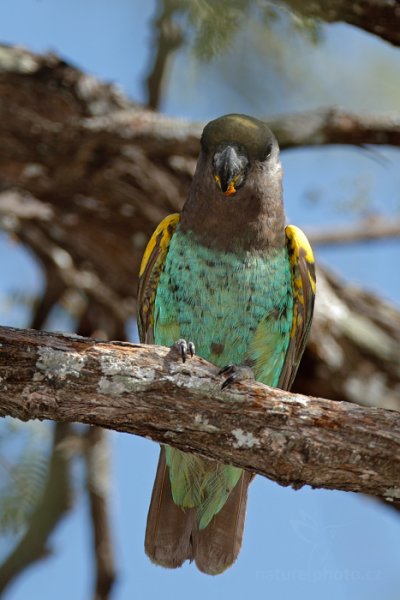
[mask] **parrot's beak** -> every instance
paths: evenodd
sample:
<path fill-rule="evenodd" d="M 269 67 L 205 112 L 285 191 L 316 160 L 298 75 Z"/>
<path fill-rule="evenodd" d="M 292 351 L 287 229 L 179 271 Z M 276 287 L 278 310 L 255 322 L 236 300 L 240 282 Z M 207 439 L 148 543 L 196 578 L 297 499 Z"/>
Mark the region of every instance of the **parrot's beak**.
<path fill-rule="evenodd" d="M 237 145 L 233 144 L 223 144 L 217 151 L 214 156 L 213 162 L 214 168 L 214 178 L 219 188 L 225 196 L 230 196 L 236 193 L 237 189 L 243 184 L 246 174 L 247 167 L 249 160 L 244 150 Z"/>

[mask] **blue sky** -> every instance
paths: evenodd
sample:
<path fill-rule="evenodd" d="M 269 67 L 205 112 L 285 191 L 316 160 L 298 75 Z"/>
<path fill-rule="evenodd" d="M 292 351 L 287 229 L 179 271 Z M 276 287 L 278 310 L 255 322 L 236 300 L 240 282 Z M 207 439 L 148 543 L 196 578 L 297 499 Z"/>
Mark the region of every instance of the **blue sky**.
<path fill-rule="evenodd" d="M 111 433 L 114 471 L 112 498 L 119 577 L 114 600 L 167 597 L 199 599 L 229 597 L 233 600 L 250 594 L 261 598 L 297 598 L 359 600 L 396 597 L 400 583 L 400 521 L 397 515 L 370 499 L 347 493 L 318 491 L 307 488 L 295 492 L 258 477 L 251 487 L 243 548 L 236 566 L 215 579 L 202 575 L 190 564 L 177 571 L 168 571 L 151 565 L 143 552 L 144 527 L 158 453 L 157 444 L 133 436 Z M 318 48 L 308 46 L 301 38 L 294 40 L 295 57 L 288 44 L 281 68 L 272 62 L 267 65 L 271 92 L 260 79 L 251 95 L 236 85 L 238 76 L 232 68 L 232 62 L 251 76 L 261 58 L 254 56 L 254 63 L 246 63 L 244 51 L 252 48 L 246 27 L 228 56 L 206 66 L 195 61 L 188 51 L 180 52 L 173 66 L 163 110 L 169 114 L 204 121 L 226 112 L 241 111 L 263 116 L 336 104 L 349 108 L 373 111 L 394 110 L 399 106 L 392 76 L 381 78 L 379 87 L 373 83 L 384 68 L 400 72 L 400 52 L 368 35 L 340 25 L 326 28 L 324 41 Z M 0 7 L 0 40 L 40 51 L 53 50 L 83 69 L 107 81 L 113 81 L 135 100 L 143 100 L 142 78 L 149 60 L 150 31 L 148 22 L 154 11 L 154 3 L 135 0 L 71 0 L 67 3 L 48 0 L 13 0 Z M 334 226 L 357 219 L 348 209 L 357 195 L 365 195 L 368 210 L 397 215 L 400 209 L 400 176 L 398 151 L 389 148 L 367 149 L 333 148 L 294 150 L 283 154 L 286 206 L 289 220 L 303 227 Z M 66 600 L 90 598 L 92 571 L 86 499 L 78 487 L 75 510 L 59 526 L 52 539 L 53 557 L 34 566 L 11 587 L 6 600 L 24 600 L 31 598 Z M 398 240 L 332 249 L 316 249 L 317 259 L 347 279 L 367 287 L 398 304 L 400 292 L 398 269 L 400 253 Z M 39 268 L 21 246 L 0 234 L 0 319 L 3 324 L 24 326 L 29 319 L 23 307 L 7 302 L 11 293 L 37 294 L 43 284 Z M 299 82 L 293 74 L 293 64 L 303 74 Z"/>

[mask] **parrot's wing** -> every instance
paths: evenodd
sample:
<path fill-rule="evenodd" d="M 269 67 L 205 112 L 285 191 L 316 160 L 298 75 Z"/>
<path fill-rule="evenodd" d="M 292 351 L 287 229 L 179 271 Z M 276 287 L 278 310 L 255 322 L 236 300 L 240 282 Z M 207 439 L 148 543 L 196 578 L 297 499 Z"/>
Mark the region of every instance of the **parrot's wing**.
<path fill-rule="evenodd" d="M 139 284 L 137 298 L 137 317 L 140 341 L 143 343 L 154 343 L 154 305 L 157 288 L 161 273 L 163 269 L 168 251 L 170 241 L 180 220 L 180 214 L 176 213 L 166 217 L 158 226 L 150 239 L 143 256 L 140 269 L 139 278 Z"/>
<path fill-rule="evenodd" d="M 310 245 L 305 235 L 298 227 L 290 225 L 285 229 L 291 272 L 293 299 L 293 318 L 290 341 L 278 385 L 279 388 L 289 390 L 294 380 L 304 350 L 311 325 L 315 299 L 316 283 L 314 256 Z"/>
<path fill-rule="evenodd" d="M 172 496 L 170 479 L 165 457 L 166 448 L 162 446 L 148 514 L 145 541 L 145 551 L 152 561 L 165 567 L 174 568 L 181 566 L 186 559 L 193 560 L 193 554 L 192 531 L 196 524 L 196 514 L 194 510 L 184 510 L 175 503 Z M 154 343 L 154 306 L 159 280 L 165 264 L 170 242 L 180 219 L 180 214 L 172 214 L 163 220 L 152 235 L 144 253 L 140 269 L 137 308 L 137 316 L 140 341 L 144 343 Z"/>

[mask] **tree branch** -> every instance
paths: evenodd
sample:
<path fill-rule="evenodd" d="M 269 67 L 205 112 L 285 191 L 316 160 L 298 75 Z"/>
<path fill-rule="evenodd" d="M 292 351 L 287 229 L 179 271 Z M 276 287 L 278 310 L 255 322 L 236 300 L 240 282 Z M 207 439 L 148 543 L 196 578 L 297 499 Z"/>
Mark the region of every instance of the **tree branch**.
<path fill-rule="evenodd" d="M 175 13 L 180 4 L 173 0 L 159 0 L 158 5 L 158 15 L 153 21 L 153 33 L 154 41 L 152 45 L 153 49 L 153 57 L 152 66 L 146 78 L 147 98 L 147 104 L 148 108 L 155 110 L 159 109 L 163 90 L 167 68 L 172 54 L 184 43 L 184 37 L 182 29 L 173 19 Z"/>
<path fill-rule="evenodd" d="M 89 339 L 0 327 L 0 413 L 26 420 L 34 418 L 81 422 L 145 436 L 163 443 L 170 443 L 185 451 L 194 452 L 265 475 L 281 484 L 297 488 L 303 485 L 362 492 L 385 498 L 400 499 L 400 416 L 398 412 L 324 400 L 272 389 L 256 382 L 239 384 L 228 391 L 220 391 L 221 378 L 215 375 L 216 368 L 197 356 L 187 364 L 181 363 L 176 352 L 161 347 L 99 342 Z"/>
<path fill-rule="evenodd" d="M 335 229 L 323 230 L 319 229 L 314 231 L 309 229 L 305 232 L 312 246 L 318 245 L 323 246 L 349 244 L 362 242 L 400 237 L 400 219 L 392 219 L 377 217 L 373 217 L 362 220 L 355 225 L 346 227 L 339 227 Z"/>
<path fill-rule="evenodd" d="M 400 146 L 400 115 L 394 114 L 366 114 L 360 115 L 336 108 L 329 108 L 309 111 L 292 115 L 284 115 L 268 120 L 269 125 L 276 135 L 282 150 L 303 146 L 317 146 L 337 144 L 362 146 L 371 144 Z"/>
<path fill-rule="evenodd" d="M 287 5 L 293 10 L 301 15 L 308 17 L 316 18 L 328 23 L 337 22 L 344 22 L 376 35 L 396 46 L 400 46 L 400 4 L 399 0 L 331 0 L 327 2 L 323 0 L 281 0 L 282 3 Z"/>

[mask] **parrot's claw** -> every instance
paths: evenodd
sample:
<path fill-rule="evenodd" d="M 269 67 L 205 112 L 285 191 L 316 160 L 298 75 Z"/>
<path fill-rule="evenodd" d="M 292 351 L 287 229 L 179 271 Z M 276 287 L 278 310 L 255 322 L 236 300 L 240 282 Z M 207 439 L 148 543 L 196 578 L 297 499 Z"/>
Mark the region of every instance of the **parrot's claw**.
<path fill-rule="evenodd" d="M 187 356 L 193 357 L 195 353 L 195 347 L 194 343 L 190 341 L 188 342 L 184 339 L 179 339 L 174 345 L 178 350 L 183 362 L 185 363 L 186 361 Z"/>
<path fill-rule="evenodd" d="M 219 375 L 223 375 L 227 377 L 220 387 L 223 389 L 234 383 L 240 382 L 246 380 L 254 380 L 255 378 L 254 372 L 252 368 L 248 366 L 244 365 L 227 365 L 218 372 Z"/>

